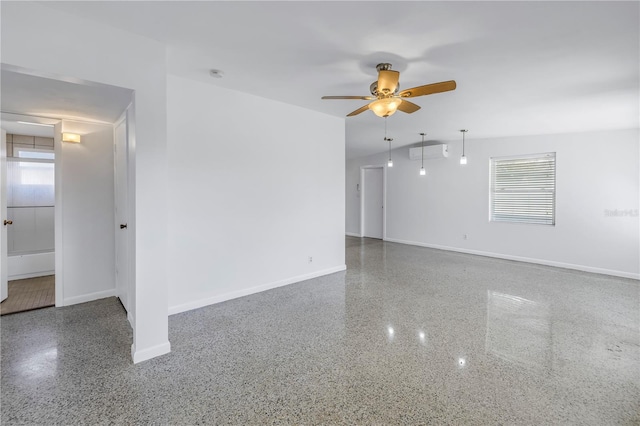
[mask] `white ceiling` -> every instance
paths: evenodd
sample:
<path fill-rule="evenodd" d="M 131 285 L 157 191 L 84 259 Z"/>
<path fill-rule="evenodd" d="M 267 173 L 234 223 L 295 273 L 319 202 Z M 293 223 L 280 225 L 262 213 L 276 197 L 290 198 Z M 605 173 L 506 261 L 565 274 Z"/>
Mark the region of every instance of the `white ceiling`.
<path fill-rule="evenodd" d="M 161 41 L 168 45 L 168 66 L 171 73 L 342 117 L 365 102 L 319 100 L 322 95 L 367 95 L 370 83 L 376 79 L 375 64 L 389 61 L 400 74 L 401 89 L 455 78 L 459 87 L 454 91 L 415 99 L 422 109 L 410 116 L 399 112 L 388 119 L 389 133 L 397 147 L 419 142 L 418 132 L 427 132 L 429 140 L 458 140 L 461 127 L 469 129 L 468 139 L 533 134 L 541 134 L 639 127 L 639 2 L 268 2 L 47 2 L 43 4 Z M 383 120 L 369 111 L 347 120 L 347 157 L 352 157 L 385 151 Z M 224 79 L 212 79 L 207 73 L 212 67 L 225 71 Z"/>
<path fill-rule="evenodd" d="M 13 134 L 46 137 L 54 137 L 54 130 L 53 125 L 60 120 L 54 119 L 46 118 L 15 114 L 2 113 L 0 116 L 0 126 L 9 134 Z M 42 126 L 27 124 L 22 124 L 25 123 L 38 123 L 51 125 L 51 127 L 47 126 Z"/>
<path fill-rule="evenodd" d="M 79 81 L 67 81 L 22 73 L 19 69 L 4 65 L 1 72 L 1 94 L 0 98 L 1 110 L 6 113 L 14 113 L 37 117 L 42 117 L 112 123 L 116 121 L 132 100 L 132 90 L 113 86 Z"/>

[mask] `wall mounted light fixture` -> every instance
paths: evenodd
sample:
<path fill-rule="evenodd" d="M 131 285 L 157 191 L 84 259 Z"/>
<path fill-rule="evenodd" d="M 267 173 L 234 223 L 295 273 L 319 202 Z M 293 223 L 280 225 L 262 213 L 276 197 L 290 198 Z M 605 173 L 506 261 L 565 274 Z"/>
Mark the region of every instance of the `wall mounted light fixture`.
<path fill-rule="evenodd" d="M 65 142 L 77 143 L 81 143 L 81 137 L 79 134 L 69 133 L 63 133 L 62 136 L 62 141 Z"/>

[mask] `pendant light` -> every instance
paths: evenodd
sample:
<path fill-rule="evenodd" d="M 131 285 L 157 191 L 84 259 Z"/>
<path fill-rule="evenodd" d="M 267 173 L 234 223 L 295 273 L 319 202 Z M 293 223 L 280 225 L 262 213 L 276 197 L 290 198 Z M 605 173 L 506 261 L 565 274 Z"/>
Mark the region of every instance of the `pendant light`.
<path fill-rule="evenodd" d="M 466 165 L 467 163 L 467 158 L 465 155 L 465 135 L 468 130 L 464 129 L 460 130 L 460 131 L 462 134 L 463 139 L 462 140 L 462 155 L 460 159 L 460 164 L 462 165 Z"/>
<path fill-rule="evenodd" d="M 421 176 L 425 176 L 426 175 L 426 171 L 424 167 L 424 141 L 425 133 L 420 133 L 421 137 L 422 135 L 421 153 L 422 161 L 422 165 L 420 170 L 420 174 Z"/>
<path fill-rule="evenodd" d="M 387 137 L 387 118 L 385 115 L 385 135 L 384 140 L 388 142 L 389 145 L 388 152 L 389 157 L 388 162 L 388 167 L 393 167 L 393 162 L 391 158 L 391 142 L 393 139 Z"/>

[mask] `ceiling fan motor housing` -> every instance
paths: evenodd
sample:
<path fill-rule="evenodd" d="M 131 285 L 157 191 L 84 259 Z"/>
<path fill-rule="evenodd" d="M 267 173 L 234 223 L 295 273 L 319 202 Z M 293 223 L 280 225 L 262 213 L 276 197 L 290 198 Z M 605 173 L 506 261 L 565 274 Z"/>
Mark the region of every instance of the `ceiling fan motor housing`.
<path fill-rule="evenodd" d="M 378 82 L 377 80 L 370 84 L 370 93 L 374 96 L 379 97 L 379 95 L 384 95 L 378 92 Z M 398 94 L 400 85 L 399 82 L 398 83 L 395 90 L 393 94 L 388 94 L 394 96 Z"/>

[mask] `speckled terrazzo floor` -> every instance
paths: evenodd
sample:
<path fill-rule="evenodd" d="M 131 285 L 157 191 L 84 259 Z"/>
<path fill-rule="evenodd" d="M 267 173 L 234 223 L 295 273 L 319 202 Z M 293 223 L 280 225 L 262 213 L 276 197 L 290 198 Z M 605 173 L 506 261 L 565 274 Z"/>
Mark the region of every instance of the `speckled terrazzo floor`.
<path fill-rule="evenodd" d="M 1 318 L 1 424 L 350 424 L 640 424 L 640 284 L 635 281 L 363 239 L 347 238 L 347 271 L 169 317 L 172 353 L 134 366 L 130 360 L 131 333 L 119 303 L 113 298 L 60 309 L 50 308 Z"/>

